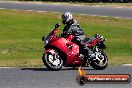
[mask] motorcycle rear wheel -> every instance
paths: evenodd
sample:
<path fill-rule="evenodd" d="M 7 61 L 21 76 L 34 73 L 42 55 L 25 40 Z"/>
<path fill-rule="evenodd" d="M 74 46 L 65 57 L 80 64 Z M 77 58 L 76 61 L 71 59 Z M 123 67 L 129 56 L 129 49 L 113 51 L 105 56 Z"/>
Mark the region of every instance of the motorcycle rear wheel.
<path fill-rule="evenodd" d="M 108 58 L 106 54 L 104 53 L 104 51 L 101 52 L 101 54 L 104 58 L 103 58 L 104 60 L 102 60 L 102 61 L 101 60 L 97 60 L 100 59 L 99 57 L 98 59 L 94 58 L 94 59 L 91 59 L 90 65 L 95 69 L 97 70 L 102 70 L 105 69 L 108 66 Z M 101 62 L 100 62 L 101 61 Z"/>
<path fill-rule="evenodd" d="M 57 51 L 55 51 L 55 54 L 49 53 L 45 53 L 42 58 L 44 64 L 48 69 L 53 71 L 57 71 L 61 69 L 63 65 L 63 61 L 59 54 L 58 55 Z"/>

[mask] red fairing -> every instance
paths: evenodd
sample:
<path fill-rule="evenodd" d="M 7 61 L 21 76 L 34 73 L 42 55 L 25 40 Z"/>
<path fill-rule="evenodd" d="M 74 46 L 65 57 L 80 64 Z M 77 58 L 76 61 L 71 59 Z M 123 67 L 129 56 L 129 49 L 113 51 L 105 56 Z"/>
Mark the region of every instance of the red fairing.
<path fill-rule="evenodd" d="M 91 42 L 93 43 L 87 43 L 86 46 L 91 47 L 89 46 L 93 46 L 97 44 L 99 40 L 98 38 L 95 39 Z"/>
<path fill-rule="evenodd" d="M 73 64 L 73 62 L 77 61 L 75 60 L 79 60 L 81 59 L 76 56 L 79 55 L 79 46 L 74 43 L 73 43 L 69 41 L 64 38 L 61 38 L 56 41 L 51 43 L 50 45 L 55 46 L 60 49 L 63 53 L 65 53 L 67 60 L 66 59 L 66 64 L 64 65 L 69 65 Z M 67 45 L 69 45 L 73 46 L 72 49 L 69 49 Z"/>
<path fill-rule="evenodd" d="M 45 50 L 45 53 L 49 52 L 53 54 L 55 54 L 55 50 L 51 49 L 47 49 L 49 50 Z"/>
<path fill-rule="evenodd" d="M 71 40 L 75 37 L 73 35 L 69 35 L 67 39 L 66 37 L 67 40 Z"/>
<path fill-rule="evenodd" d="M 92 42 L 93 45 L 97 44 L 98 40 L 99 41 L 98 37 L 96 40 L 95 38 Z"/>
<path fill-rule="evenodd" d="M 69 66 L 74 64 L 76 65 L 80 65 L 83 63 L 80 61 L 79 54 L 79 46 L 76 44 L 70 41 L 75 37 L 72 35 L 70 35 L 66 38 L 60 37 L 62 38 L 56 38 L 56 34 L 58 30 L 59 29 L 55 29 L 51 32 L 53 32 L 52 36 L 53 36 L 51 41 L 46 45 L 48 46 L 49 45 L 50 46 L 54 46 L 61 50 L 66 56 L 66 59 L 65 66 Z M 46 52 L 50 52 L 51 54 L 51 52 L 54 53 L 52 49 L 51 50 L 49 46 L 49 49 L 47 48 L 49 50 L 45 50 Z"/>

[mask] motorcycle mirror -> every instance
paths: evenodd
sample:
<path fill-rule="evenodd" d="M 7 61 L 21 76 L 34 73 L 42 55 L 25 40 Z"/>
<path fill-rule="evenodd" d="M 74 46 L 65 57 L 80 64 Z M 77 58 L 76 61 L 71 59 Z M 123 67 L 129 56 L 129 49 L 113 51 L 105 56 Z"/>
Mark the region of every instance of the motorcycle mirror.
<path fill-rule="evenodd" d="M 55 28 L 55 29 L 59 27 L 60 25 L 60 23 L 56 23 Z"/>
<path fill-rule="evenodd" d="M 42 40 L 43 41 L 45 41 L 45 37 L 43 35 Z"/>

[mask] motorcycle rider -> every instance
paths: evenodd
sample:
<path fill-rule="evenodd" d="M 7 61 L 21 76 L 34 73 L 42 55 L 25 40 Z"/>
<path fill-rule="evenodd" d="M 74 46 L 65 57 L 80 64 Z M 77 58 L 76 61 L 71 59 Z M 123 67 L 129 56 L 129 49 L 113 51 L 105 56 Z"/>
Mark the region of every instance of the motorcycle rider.
<path fill-rule="evenodd" d="M 61 35 L 61 36 L 65 36 L 70 34 L 74 35 L 74 39 L 72 41 L 81 47 L 80 48 L 80 49 L 83 48 L 88 55 L 89 51 L 89 48 L 87 47 L 86 46 L 84 41 L 86 40 L 86 37 L 78 22 L 75 20 L 70 12 L 65 12 L 62 16 L 62 22 L 65 26 Z"/>

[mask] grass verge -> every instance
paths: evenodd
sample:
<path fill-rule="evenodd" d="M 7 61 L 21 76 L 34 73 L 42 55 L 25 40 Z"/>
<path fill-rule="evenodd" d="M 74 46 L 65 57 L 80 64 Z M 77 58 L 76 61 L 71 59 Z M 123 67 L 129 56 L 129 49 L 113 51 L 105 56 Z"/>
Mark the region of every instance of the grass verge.
<path fill-rule="evenodd" d="M 5 10 L 0 10 L 0 66 L 17 67 L 39 66 L 43 66 L 43 64 L 41 59 L 43 52 L 43 43 L 40 38 L 44 35 L 48 35 L 49 31 L 51 31 L 54 26 L 55 22 L 61 22 L 61 13 L 57 13 L 45 12 L 41 13 L 25 11 Z M 131 60 L 132 54 L 132 19 L 115 18 L 111 17 L 88 16 L 84 15 L 80 15 L 74 14 L 75 18 L 77 19 L 81 26 L 84 30 L 86 34 L 86 35 L 91 36 L 95 34 L 96 33 L 98 33 L 102 35 L 107 39 L 106 43 L 107 49 L 106 51 L 108 54 L 110 65 L 132 64 L 132 58 Z M 60 33 L 64 26 L 61 23 L 60 31 Z"/>

